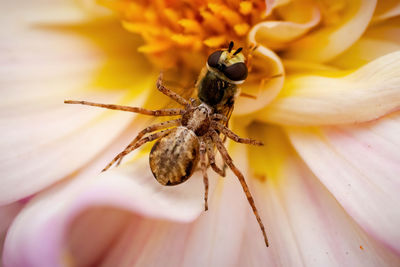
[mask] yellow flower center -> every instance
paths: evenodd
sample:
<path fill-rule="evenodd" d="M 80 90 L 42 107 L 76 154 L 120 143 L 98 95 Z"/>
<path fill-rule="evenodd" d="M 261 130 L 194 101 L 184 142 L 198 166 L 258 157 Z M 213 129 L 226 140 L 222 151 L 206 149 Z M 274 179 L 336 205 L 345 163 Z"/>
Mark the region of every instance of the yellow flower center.
<path fill-rule="evenodd" d="M 261 21 L 264 17 L 266 6 L 263 0 L 248 1 L 230 0 L 219 1 L 213 0 L 180 1 L 174 0 L 157 0 L 153 1 L 145 0 L 138 1 L 122 0 L 113 1 L 107 0 L 100 0 L 100 3 L 114 10 L 120 16 L 123 25 L 128 31 L 139 34 L 143 37 L 145 44 L 139 47 L 139 51 L 146 54 L 155 65 L 164 69 L 180 66 L 197 71 L 204 65 L 205 59 L 210 52 L 218 48 L 226 47 L 229 41 L 234 41 L 237 46 L 245 46 L 246 36 L 252 25 Z"/>

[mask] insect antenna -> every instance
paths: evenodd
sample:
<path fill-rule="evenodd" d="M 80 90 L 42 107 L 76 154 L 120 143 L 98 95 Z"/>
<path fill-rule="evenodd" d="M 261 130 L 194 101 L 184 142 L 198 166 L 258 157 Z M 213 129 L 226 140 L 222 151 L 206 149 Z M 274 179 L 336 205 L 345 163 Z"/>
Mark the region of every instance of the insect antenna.
<path fill-rule="evenodd" d="M 235 55 L 241 52 L 243 48 L 241 47 L 239 48 L 235 51 L 233 55 Z"/>
<path fill-rule="evenodd" d="M 232 42 L 231 40 L 229 44 L 228 51 L 230 53 L 232 51 L 234 44 L 233 40 Z"/>

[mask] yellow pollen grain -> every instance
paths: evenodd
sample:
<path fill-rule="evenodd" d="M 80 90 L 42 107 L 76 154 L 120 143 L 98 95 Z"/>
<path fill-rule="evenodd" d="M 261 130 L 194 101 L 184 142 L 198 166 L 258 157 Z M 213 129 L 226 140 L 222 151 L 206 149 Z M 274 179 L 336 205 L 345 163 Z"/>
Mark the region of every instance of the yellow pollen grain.
<path fill-rule="evenodd" d="M 184 32 L 187 33 L 201 33 L 202 31 L 201 26 L 196 20 L 190 19 L 182 19 L 177 22 L 184 28 Z"/>
<path fill-rule="evenodd" d="M 179 30 L 180 28 L 180 26 L 178 22 L 180 18 L 178 14 L 173 10 L 169 8 L 168 8 L 164 10 L 164 14 L 172 28 L 175 30 Z"/>
<path fill-rule="evenodd" d="M 155 10 L 147 9 L 144 14 L 144 16 L 147 22 L 150 23 L 154 24 L 157 23 L 158 19 L 158 15 L 153 11 Z"/>
<path fill-rule="evenodd" d="M 238 24 L 234 26 L 234 30 L 235 32 L 238 36 L 242 36 L 246 35 L 250 28 L 250 26 L 246 23 L 240 23 L 242 24 Z"/>
<path fill-rule="evenodd" d="M 226 37 L 222 35 L 223 36 L 215 36 L 208 38 L 202 42 L 205 44 L 205 45 L 211 48 L 216 48 L 221 46 L 226 43 Z"/>
<path fill-rule="evenodd" d="M 148 25 L 150 24 L 140 23 L 132 23 L 124 21 L 123 20 L 122 24 L 125 29 L 131 32 L 140 34 L 145 33 L 152 35 L 160 35 L 162 32 L 160 28 L 156 26 Z"/>
<path fill-rule="evenodd" d="M 246 15 L 250 14 L 252 10 L 253 6 L 252 2 L 248 1 L 242 1 L 240 4 L 239 10 L 241 14 Z"/>
<path fill-rule="evenodd" d="M 198 38 L 196 36 L 190 35 L 177 34 L 173 34 L 171 37 L 172 40 L 179 45 L 184 46 L 190 46 L 196 42 Z"/>
<path fill-rule="evenodd" d="M 226 31 L 225 27 L 225 23 L 211 13 L 207 11 L 202 11 L 201 14 L 204 20 L 204 25 L 219 33 L 224 34 Z"/>
<path fill-rule="evenodd" d="M 139 47 L 138 50 L 139 52 L 148 54 L 153 53 L 158 53 L 166 51 L 170 48 L 170 44 L 165 42 L 159 41 L 161 42 L 152 42 L 154 43 L 144 45 Z"/>

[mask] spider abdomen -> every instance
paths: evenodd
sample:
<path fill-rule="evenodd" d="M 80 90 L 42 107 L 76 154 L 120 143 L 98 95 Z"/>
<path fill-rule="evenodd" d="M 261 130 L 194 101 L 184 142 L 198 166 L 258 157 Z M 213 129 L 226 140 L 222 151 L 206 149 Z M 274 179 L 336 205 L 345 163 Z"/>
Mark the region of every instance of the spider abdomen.
<path fill-rule="evenodd" d="M 154 145 L 151 150 L 149 158 L 151 171 L 158 182 L 163 185 L 177 185 L 187 180 L 193 173 L 198 163 L 199 159 L 198 150 L 199 152 L 199 142 L 198 138 L 193 131 L 181 126 L 174 129 L 168 134 L 162 138 L 159 139 Z"/>

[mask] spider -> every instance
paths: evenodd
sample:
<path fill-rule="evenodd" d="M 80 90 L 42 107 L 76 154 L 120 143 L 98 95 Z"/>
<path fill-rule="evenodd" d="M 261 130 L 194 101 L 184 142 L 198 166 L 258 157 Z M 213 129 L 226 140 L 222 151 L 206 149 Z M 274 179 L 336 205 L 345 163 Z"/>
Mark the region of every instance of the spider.
<path fill-rule="evenodd" d="M 234 100 L 238 93 L 237 85 L 243 82 L 247 76 L 247 70 L 241 48 L 232 52 L 233 42 L 231 42 L 228 49 L 216 51 L 209 56 L 206 66 L 201 73 L 196 84 L 198 91 L 198 99 L 191 98 L 188 100 L 164 86 L 162 82 L 163 76 L 161 72 L 156 84 L 158 90 L 182 106 L 182 108 L 152 110 L 136 107 L 97 103 L 85 101 L 65 100 L 65 104 L 79 104 L 137 113 L 154 116 L 179 116 L 178 118 L 151 125 L 139 132 L 132 142 L 109 163 L 102 171 L 106 171 L 114 164 L 119 165 L 122 159 L 128 154 L 146 143 L 156 140 L 149 155 L 150 168 L 156 180 L 162 185 L 170 186 L 182 183 L 191 177 L 199 163 L 202 172 L 205 191 L 204 198 L 205 210 L 208 210 L 208 189 L 209 185 L 207 171 L 210 165 L 215 172 L 224 177 L 226 169 L 217 167 L 215 160 L 215 147 L 222 157 L 223 161 L 233 172 L 237 176 L 262 232 L 266 246 L 268 247 L 268 241 L 264 226 L 257 209 L 253 198 L 243 175 L 233 162 L 220 136 L 227 137 L 239 143 L 263 146 L 262 142 L 247 138 L 240 137 L 230 130 L 227 125 L 233 106 Z"/>

